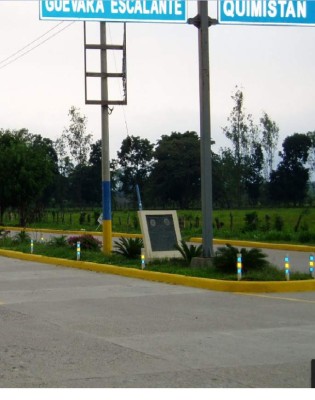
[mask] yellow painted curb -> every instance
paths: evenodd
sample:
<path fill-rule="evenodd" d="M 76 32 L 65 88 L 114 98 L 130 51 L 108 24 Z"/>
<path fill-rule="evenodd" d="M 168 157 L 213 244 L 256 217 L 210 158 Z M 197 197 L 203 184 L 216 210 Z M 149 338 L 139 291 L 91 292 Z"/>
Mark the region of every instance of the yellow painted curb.
<path fill-rule="evenodd" d="M 307 252 L 315 252 L 315 246 L 301 245 L 288 244 L 268 243 L 263 242 L 245 241 L 225 239 L 214 239 L 213 242 L 216 245 L 223 245 L 229 244 L 233 246 L 251 247 L 278 250 L 294 251 Z M 202 238 L 197 237 L 193 237 L 188 240 L 194 243 L 202 243 Z"/>
<path fill-rule="evenodd" d="M 120 267 L 112 265 L 70 260 L 55 258 L 0 249 L 0 255 L 7 257 L 61 266 L 112 274 L 128 277 L 160 282 L 216 291 L 244 293 L 259 293 L 294 292 L 315 291 L 315 280 L 270 282 L 263 282 L 229 281 L 185 276 L 144 270 L 133 268 Z"/>

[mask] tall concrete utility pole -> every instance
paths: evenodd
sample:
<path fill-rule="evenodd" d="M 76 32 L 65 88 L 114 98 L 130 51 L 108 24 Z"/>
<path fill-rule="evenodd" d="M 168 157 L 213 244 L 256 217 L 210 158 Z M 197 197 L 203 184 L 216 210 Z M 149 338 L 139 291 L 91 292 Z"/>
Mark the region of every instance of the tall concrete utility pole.
<path fill-rule="evenodd" d="M 213 215 L 212 184 L 212 165 L 211 142 L 211 128 L 210 105 L 210 78 L 209 55 L 209 27 L 218 22 L 208 17 L 208 1 L 200 0 L 198 3 L 198 12 L 197 16 L 188 20 L 188 23 L 195 25 L 198 29 L 199 61 L 199 76 L 200 98 L 200 133 L 201 155 L 201 196 L 202 218 L 202 235 L 203 257 L 208 258 L 213 257 Z"/>
<path fill-rule="evenodd" d="M 110 160 L 109 135 L 109 117 L 110 111 L 109 106 L 120 105 L 127 105 L 127 99 L 126 64 L 126 24 L 124 24 L 124 30 L 123 45 L 108 44 L 106 34 L 106 23 L 102 21 L 100 24 L 100 41 L 96 44 L 88 44 L 86 40 L 86 25 L 84 22 L 84 53 L 85 75 L 85 104 L 101 105 L 101 127 L 102 149 L 102 219 L 103 241 L 103 253 L 110 254 L 112 250 L 112 221 L 111 198 Z M 107 50 L 113 50 L 122 51 L 122 72 L 109 72 L 107 62 Z M 117 78 L 122 79 L 123 87 L 123 98 L 118 100 L 113 99 L 109 99 L 108 88 L 108 82 L 109 78 Z M 100 50 L 100 72 L 87 72 L 87 50 Z M 101 89 L 101 99 L 92 99 L 88 98 L 87 82 L 87 78 L 96 78 L 100 79 Z"/>
<path fill-rule="evenodd" d="M 102 194 L 103 216 L 102 229 L 103 227 L 103 252 L 106 254 L 110 254 L 112 250 L 112 229 L 111 196 L 110 162 L 109 139 L 109 118 L 108 97 L 107 59 L 106 40 L 106 22 L 100 22 L 100 33 L 101 55 L 101 116 L 102 147 Z"/>

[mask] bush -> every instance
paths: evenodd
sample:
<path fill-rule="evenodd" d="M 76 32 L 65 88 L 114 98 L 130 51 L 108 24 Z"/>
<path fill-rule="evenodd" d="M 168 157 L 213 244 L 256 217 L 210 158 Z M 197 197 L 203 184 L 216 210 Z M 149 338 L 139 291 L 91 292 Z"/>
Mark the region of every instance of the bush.
<path fill-rule="evenodd" d="M 60 236 L 56 236 L 52 238 L 51 239 L 48 243 L 50 245 L 54 247 L 64 247 L 68 246 L 68 244 L 67 237 L 64 235 Z"/>
<path fill-rule="evenodd" d="M 274 229 L 277 231 L 282 231 L 284 226 L 284 221 L 282 217 L 278 215 L 276 215 L 275 218 L 274 225 Z"/>
<path fill-rule="evenodd" d="M 227 244 L 226 247 L 219 247 L 216 252 L 213 260 L 213 264 L 215 268 L 221 272 L 226 273 L 236 273 L 237 255 L 239 252 L 242 256 L 242 264 L 244 273 L 254 270 L 259 270 L 265 267 L 269 264 L 266 259 L 267 255 L 263 253 L 260 249 L 254 248 L 250 249 L 250 250 L 243 248 L 240 250 L 232 246 Z"/>
<path fill-rule="evenodd" d="M 5 231 L 7 230 L 0 229 L 0 239 L 2 239 L 8 237 L 10 233 L 10 231 Z"/>
<path fill-rule="evenodd" d="M 88 250 L 99 251 L 101 246 L 101 242 L 99 240 L 88 234 L 84 234 L 86 235 L 78 236 L 73 236 L 68 238 L 68 243 L 70 246 L 75 248 L 77 246 L 77 242 L 80 242 L 80 246 L 82 250 Z"/>
<path fill-rule="evenodd" d="M 140 238 L 127 238 L 121 237 L 117 243 L 115 243 L 115 248 L 114 253 L 120 254 L 128 258 L 130 258 L 135 259 L 140 257 L 141 255 L 141 250 L 143 247 L 143 240 Z"/>
<path fill-rule="evenodd" d="M 258 229 L 259 219 L 258 220 L 258 215 L 256 211 L 253 212 L 245 214 L 245 218 L 244 216 L 245 222 L 244 231 L 254 231 Z"/>
<path fill-rule="evenodd" d="M 298 241 L 301 243 L 314 243 L 315 241 L 315 234 L 308 231 L 301 231 L 298 235 Z"/>
<path fill-rule="evenodd" d="M 25 243 L 30 242 L 31 238 L 29 234 L 24 230 L 22 230 L 22 231 L 15 235 L 13 239 L 14 242 L 19 243 Z"/>
<path fill-rule="evenodd" d="M 184 240 L 181 240 L 181 245 L 177 244 L 176 246 L 175 244 L 175 249 L 176 249 L 180 252 L 184 259 L 189 265 L 193 257 L 200 257 L 202 253 L 202 247 L 201 245 L 197 246 L 193 245 L 188 246 Z"/>

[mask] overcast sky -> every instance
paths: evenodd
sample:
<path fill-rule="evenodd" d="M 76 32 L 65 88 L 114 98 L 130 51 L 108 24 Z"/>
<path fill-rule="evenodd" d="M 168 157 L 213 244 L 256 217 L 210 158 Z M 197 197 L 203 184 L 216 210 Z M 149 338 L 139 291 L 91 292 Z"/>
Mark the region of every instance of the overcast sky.
<path fill-rule="evenodd" d="M 71 106 L 78 107 L 88 119 L 88 132 L 93 134 L 95 141 L 101 137 L 100 106 L 84 105 L 84 80 L 83 23 L 79 22 L 40 21 L 38 1 L 0 1 L 0 91 L 0 128 L 7 129 L 27 128 L 32 132 L 55 140 L 69 123 L 68 111 Z M 280 148 L 283 138 L 296 132 L 302 133 L 315 130 L 315 81 L 314 77 L 315 55 L 315 27 L 303 27 L 237 26 L 217 25 L 210 28 L 211 125 L 215 151 L 228 143 L 221 132 L 234 105 L 231 97 L 237 84 L 244 92 L 246 112 L 251 113 L 257 124 L 264 110 L 280 127 Z M 116 157 L 116 153 L 127 134 L 147 138 L 154 143 L 164 134 L 169 134 L 173 131 L 183 132 L 189 130 L 199 131 L 198 30 L 193 26 L 187 24 L 127 23 L 127 34 L 128 106 L 115 106 L 110 119 L 110 135 L 111 157 Z M 122 41 L 121 24 L 109 24 L 109 36 L 116 45 Z M 97 41 L 99 23 L 89 23 L 88 27 L 92 41 Z M 121 65 L 120 53 L 109 61 L 117 73 Z M 188 1 L 188 17 L 196 16 L 196 1 Z M 209 13 L 212 18 L 217 18 L 216 1 L 209 1 Z M 42 35 L 43 37 L 12 57 L 7 58 L 31 43 Z M 47 39 L 45 43 L 35 49 L 30 49 Z M 30 52 L 26 55 L 12 61 L 26 51 Z M 92 55 L 89 63 L 93 62 Z"/>

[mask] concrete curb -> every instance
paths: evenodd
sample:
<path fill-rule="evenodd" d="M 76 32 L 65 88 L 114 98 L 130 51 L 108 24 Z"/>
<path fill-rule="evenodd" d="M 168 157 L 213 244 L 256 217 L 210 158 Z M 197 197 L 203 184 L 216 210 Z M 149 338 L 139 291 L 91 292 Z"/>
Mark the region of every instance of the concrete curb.
<path fill-rule="evenodd" d="M 0 256 L 48 264 L 98 272 L 119 275 L 127 277 L 178 285 L 186 286 L 216 291 L 244 293 L 270 293 L 315 291 L 315 280 L 270 282 L 264 282 L 228 281 L 211 279 L 185 276 L 144 270 L 133 268 L 120 267 L 107 264 L 101 264 L 89 262 L 77 261 L 55 258 L 0 249 Z"/>
<path fill-rule="evenodd" d="M 214 239 L 213 242 L 216 245 L 220 245 L 224 246 L 227 244 L 234 246 L 261 248 L 275 250 L 293 251 L 308 252 L 315 252 L 315 246 L 301 245 L 288 244 L 268 243 L 263 242 L 245 241 L 225 239 Z M 202 243 L 202 239 L 198 237 L 193 237 L 188 240 L 194 243 Z"/>

